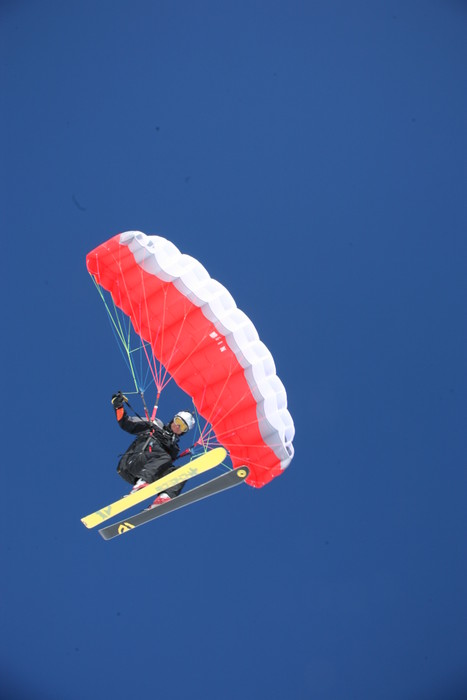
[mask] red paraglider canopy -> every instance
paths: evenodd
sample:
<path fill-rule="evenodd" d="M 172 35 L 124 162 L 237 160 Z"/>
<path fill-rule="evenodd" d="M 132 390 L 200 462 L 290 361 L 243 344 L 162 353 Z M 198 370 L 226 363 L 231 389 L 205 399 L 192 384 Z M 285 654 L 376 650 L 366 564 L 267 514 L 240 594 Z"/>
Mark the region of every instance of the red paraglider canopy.
<path fill-rule="evenodd" d="M 227 290 L 210 277 L 200 263 L 190 256 L 182 255 L 175 246 L 159 236 L 147 236 L 140 232 L 128 232 L 111 238 L 87 255 L 87 267 L 97 284 L 109 292 L 116 306 L 129 316 L 136 333 L 151 346 L 154 355 L 170 374 L 179 387 L 191 397 L 199 414 L 210 423 L 218 441 L 229 451 L 233 466 L 247 465 L 251 471 L 247 481 L 251 486 L 261 487 L 283 471 L 292 459 L 293 422 L 287 410 L 285 390 L 275 373 L 275 366 L 269 351 L 261 342 L 252 323 L 237 307 Z"/>

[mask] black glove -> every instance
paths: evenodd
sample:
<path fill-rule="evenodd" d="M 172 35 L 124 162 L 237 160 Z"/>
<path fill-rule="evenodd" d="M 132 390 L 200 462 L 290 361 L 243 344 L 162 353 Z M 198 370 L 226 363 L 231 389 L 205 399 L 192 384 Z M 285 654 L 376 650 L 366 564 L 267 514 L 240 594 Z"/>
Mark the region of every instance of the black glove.
<path fill-rule="evenodd" d="M 122 407 L 124 403 L 128 403 L 128 400 L 126 396 L 120 391 L 115 394 L 112 397 L 111 401 L 115 409 L 117 409 Z"/>

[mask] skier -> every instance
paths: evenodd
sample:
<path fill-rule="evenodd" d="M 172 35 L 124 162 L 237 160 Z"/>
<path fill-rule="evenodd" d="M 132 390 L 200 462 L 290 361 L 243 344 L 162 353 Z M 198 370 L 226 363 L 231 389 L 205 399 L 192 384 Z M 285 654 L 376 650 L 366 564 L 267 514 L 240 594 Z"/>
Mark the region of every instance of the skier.
<path fill-rule="evenodd" d="M 179 411 L 170 423 L 165 424 L 157 418 L 153 421 L 127 415 L 124 404 L 129 400 L 120 391 L 112 396 L 112 402 L 118 423 L 124 431 L 139 435 L 123 455 L 118 464 L 117 471 L 124 480 L 133 485 L 131 493 L 138 491 L 156 480 L 170 473 L 176 469 L 173 462 L 179 454 L 179 437 L 195 426 L 194 416 L 188 411 Z M 153 502 L 150 508 L 166 502 L 180 493 L 185 482 L 174 486 L 159 494 Z"/>

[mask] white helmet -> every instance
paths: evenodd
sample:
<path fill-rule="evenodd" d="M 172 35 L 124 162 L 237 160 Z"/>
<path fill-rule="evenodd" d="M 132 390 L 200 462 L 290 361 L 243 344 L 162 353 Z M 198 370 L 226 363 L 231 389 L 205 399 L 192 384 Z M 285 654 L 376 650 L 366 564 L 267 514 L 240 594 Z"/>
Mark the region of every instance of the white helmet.
<path fill-rule="evenodd" d="M 174 421 L 177 417 L 178 418 L 184 423 L 186 427 L 186 431 L 187 431 L 193 428 L 195 424 L 195 420 L 192 414 L 188 411 L 179 411 L 174 417 Z"/>

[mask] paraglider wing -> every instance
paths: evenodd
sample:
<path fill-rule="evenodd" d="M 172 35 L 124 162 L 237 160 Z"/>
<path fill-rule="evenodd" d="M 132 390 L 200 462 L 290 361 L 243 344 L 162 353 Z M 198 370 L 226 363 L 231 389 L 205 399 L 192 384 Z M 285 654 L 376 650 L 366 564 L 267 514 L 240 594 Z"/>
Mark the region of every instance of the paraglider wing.
<path fill-rule="evenodd" d="M 211 278 L 203 266 L 193 257 L 183 254 L 169 241 L 159 236 L 148 236 L 141 232 L 129 231 L 113 237 L 88 254 L 87 266 L 96 283 L 109 292 L 116 306 L 130 317 L 134 330 L 152 349 L 153 353 L 183 391 L 190 395 L 199 414 L 210 423 L 218 441 L 229 451 L 233 466 L 247 465 L 251 471 L 246 482 L 255 487 L 261 487 L 283 471 L 289 464 L 293 456 L 294 425 L 288 410 L 286 392 L 276 373 L 274 361 L 270 352 L 260 340 L 254 325 L 238 307 L 229 292 L 218 282 Z"/>

